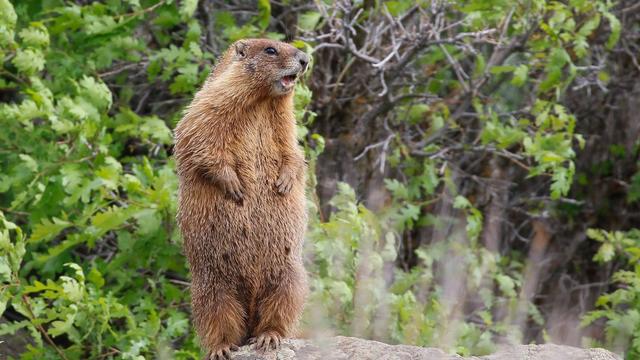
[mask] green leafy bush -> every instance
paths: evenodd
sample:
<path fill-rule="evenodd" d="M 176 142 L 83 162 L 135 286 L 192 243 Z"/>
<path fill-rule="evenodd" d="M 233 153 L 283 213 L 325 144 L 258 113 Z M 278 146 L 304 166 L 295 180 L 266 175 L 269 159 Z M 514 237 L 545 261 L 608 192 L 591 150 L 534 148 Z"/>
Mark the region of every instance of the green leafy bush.
<path fill-rule="evenodd" d="M 168 49 L 150 49 L 132 34 L 148 12 L 137 4 L 93 4 L 84 6 L 49 3 L 20 3 L 14 8 L 3 0 L 4 31 L 18 34 L 2 44 L 4 62 L 2 87 L 11 100 L 0 106 L 2 154 L 2 210 L 28 232 L 26 238 L 17 230 L 13 244 L 6 235 L 3 257 L 12 264 L 4 273 L 3 307 L 8 306 L 20 320 L 0 325 L 0 334 L 10 334 L 25 328 L 34 341 L 22 358 L 58 358 L 76 359 L 106 356 L 122 358 L 142 358 L 143 354 L 168 353 L 173 341 L 182 344 L 175 357 L 198 358 L 198 351 L 190 332 L 184 287 L 186 270 L 174 221 L 176 180 L 173 163 L 166 152 L 172 140 L 169 122 L 156 116 L 142 116 L 133 111 L 131 101 L 133 89 L 125 77 L 106 85 L 103 79 L 112 76 L 107 70 L 116 63 L 166 60 Z M 164 69 L 162 75 L 172 93 L 191 93 L 206 75 L 202 52 L 196 44 L 185 41 L 184 49 L 171 48 L 178 54 L 171 60 L 176 69 Z M 133 143 L 147 150 L 144 155 L 135 155 L 126 147 Z M 146 69 L 149 81 L 158 81 L 152 62 Z"/>
<path fill-rule="evenodd" d="M 611 232 L 593 229 L 589 229 L 587 235 L 592 239 L 602 243 L 593 259 L 600 263 L 611 263 L 616 258 L 620 258 L 624 266 L 612 275 L 612 279 L 618 286 L 617 290 L 599 297 L 595 305 L 600 309 L 591 312 L 583 318 L 583 325 L 588 325 L 601 318 L 606 319 L 606 335 L 604 345 L 617 351 L 625 351 L 629 360 L 640 356 L 640 230 L 636 229 L 628 232 L 615 231 Z"/>
<path fill-rule="evenodd" d="M 308 269 L 314 275 L 311 286 L 312 292 L 307 311 L 307 322 L 328 331 L 335 330 L 343 334 L 378 339 L 389 342 L 448 348 L 463 354 L 486 354 L 494 350 L 493 333 L 516 337 L 508 321 L 493 322 L 491 312 L 495 309 L 514 306 L 518 301 L 517 289 L 521 283 L 521 263 L 513 262 L 507 267 L 501 266 L 499 258 L 476 244 L 468 247 L 464 230 L 453 237 L 420 249 L 418 253 L 421 263 L 408 272 L 393 267 L 397 254 L 397 231 L 388 225 L 393 223 L 357 204 L 353 190 L 342 182 L 338 193 L 330 203 L 337 209 L 326 222 L 312 224 L 307 245 L 311 257 Z M 464 297 L 463 292 L 478 294 L 483 305 L 467 316 L 480 318 L 480 323 L 461 321 L 460 298 Z M 451 261 L 449 268 L 437 271 L 438 261 L 445 257 Z M 444 272 L 450 281 L 439 282 L 434 275 Z M 496 294 L 492 290 L 495 284 L 500 289 Z"/>

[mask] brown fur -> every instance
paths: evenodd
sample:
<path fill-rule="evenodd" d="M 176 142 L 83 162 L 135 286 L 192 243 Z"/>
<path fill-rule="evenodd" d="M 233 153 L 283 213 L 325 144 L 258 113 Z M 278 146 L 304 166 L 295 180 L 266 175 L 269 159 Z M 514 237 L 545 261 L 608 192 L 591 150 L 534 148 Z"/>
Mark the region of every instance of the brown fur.
<path fill-rule="evenodd" d="M 252 336 L 262 348 L 276 347 L 282 337 L 290 336 L 300 316 L 307 288 L 301 253 L 302 242 L 307 220 L 304 195 L 305 167 L 304 158 L 295 138 L 296 127 L 293 111 L 293 91 L 282 91 L 278 81 L 286 74 L 303 72 L 309 57 L 288 44 L 264 39 L 240 40 L 230 47 L 187 109 L 175 132 L 175 153 L 180 181 L 178 221 L 184 240 L 184 250 L 189 261 L 192 277 L 192 308 L 194 323 L 202 345 L 209 353 L 206 358 L 216 359 L 229 356 L 229 352 Z M 276 56 L 265 53 L 266 47 L 273 47 L 279 52 Z"/>

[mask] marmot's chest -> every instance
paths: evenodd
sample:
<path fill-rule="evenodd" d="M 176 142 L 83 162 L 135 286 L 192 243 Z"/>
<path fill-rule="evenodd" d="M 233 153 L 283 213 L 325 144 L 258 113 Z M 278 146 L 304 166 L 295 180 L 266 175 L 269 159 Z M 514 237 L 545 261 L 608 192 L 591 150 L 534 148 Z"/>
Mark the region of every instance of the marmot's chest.
<path fill-rule="evenodd" d="M 277 176 L 282 159 L 282 150 L 283 144 L 279 143 L 282 139 L 278 139 L 277 133 L 273 127 L 262 124 L 262 126 L 257 126 L 244 137 L 242 148 L 246 150 L 239 162 L 249 169 L 257 179 L 266 178 L 273 178 Z"/>

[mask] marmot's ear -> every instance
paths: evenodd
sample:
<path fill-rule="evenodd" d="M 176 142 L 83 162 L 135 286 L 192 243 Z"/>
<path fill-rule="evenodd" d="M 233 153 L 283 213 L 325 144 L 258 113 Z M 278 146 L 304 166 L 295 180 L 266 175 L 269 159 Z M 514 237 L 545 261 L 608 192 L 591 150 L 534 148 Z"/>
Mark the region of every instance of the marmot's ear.
<path fill-rule="evenodd" d="M 235 44 L 235 48 L 236 56 L 237 59 L 242 59 L 246 57 L 247 45 L 245 42 L 241 41 L 237 41 Z"/>

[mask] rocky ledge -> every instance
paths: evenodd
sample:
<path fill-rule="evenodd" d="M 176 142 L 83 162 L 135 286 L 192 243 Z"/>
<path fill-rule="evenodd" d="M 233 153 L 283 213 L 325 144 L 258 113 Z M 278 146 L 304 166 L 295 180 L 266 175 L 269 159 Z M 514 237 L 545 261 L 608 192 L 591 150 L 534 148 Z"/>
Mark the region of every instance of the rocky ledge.
<path fill-rule="evenodd" d="M 390 345 L 379 342 L 350 337 L 339 336 L 322 340 L 313 341 L 298 339 L 288 339 L 282 342 L 281 348 L 276 352 L 259 353 L 253 350 L 253 346 L 245 346 L 233 355 L 233 360 L 357 360 L 364 360 L 368 359 L 377 360 L 454 360 L 622 360 L 619 356 L 601 348 L 584 349 L 567 346 L 549 344 L 541 345 L 525 345 L 505 347 L 491 355 L 476 357 L 463 357 L 455 355 L 450 355 L 437 348 L 426 348 L 404 345 Z"/>

